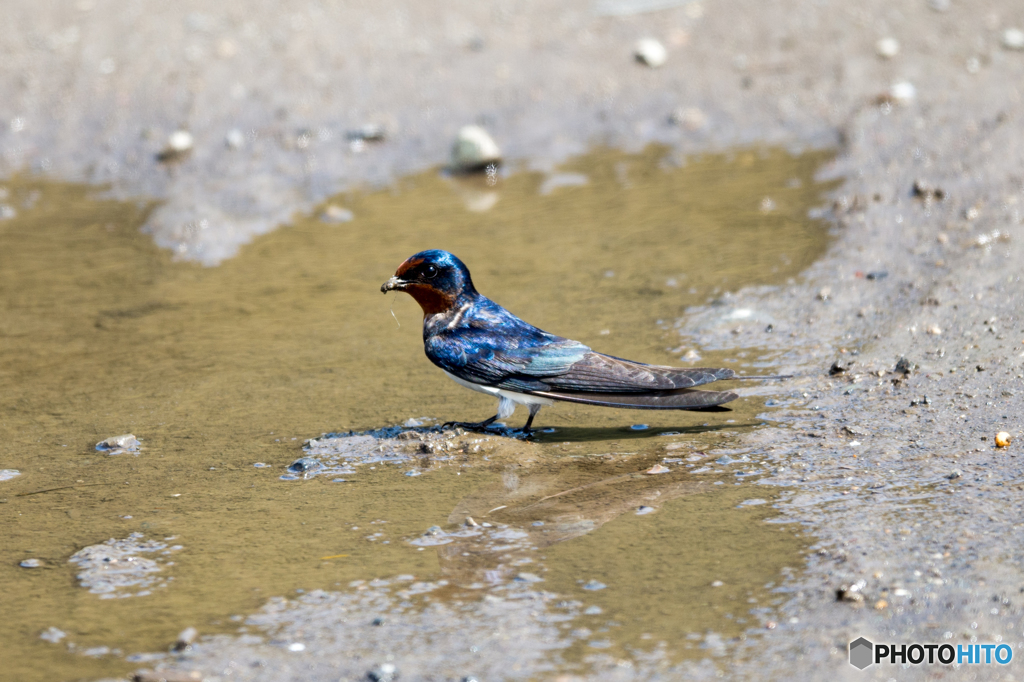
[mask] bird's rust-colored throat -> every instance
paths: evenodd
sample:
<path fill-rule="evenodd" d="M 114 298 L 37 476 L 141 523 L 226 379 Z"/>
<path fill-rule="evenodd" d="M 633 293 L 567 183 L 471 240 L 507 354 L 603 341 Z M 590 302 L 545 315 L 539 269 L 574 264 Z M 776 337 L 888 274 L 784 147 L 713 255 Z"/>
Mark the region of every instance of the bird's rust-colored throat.
<path fill-rule="evenodd" d="M 421 307 L 425 317 L 447 311 L 453 306 L 455 298 L 426 284 L 415 283 L 406 285 L 403 290 L 411 296 Z"/>

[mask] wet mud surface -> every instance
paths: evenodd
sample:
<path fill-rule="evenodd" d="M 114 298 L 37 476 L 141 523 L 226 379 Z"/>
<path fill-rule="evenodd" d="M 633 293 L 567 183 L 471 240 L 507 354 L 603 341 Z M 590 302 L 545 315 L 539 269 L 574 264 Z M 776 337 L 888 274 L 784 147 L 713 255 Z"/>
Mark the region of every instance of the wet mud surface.
<path fill-rule="evenodd" d="M 440 429 L 442 420 L 490 415 L 491 401 L 452 384 L 422 356 L 418 309 L 406 298 L 382 297 L 374 283 L 423 244 L 444 243 L 472 264 L 480 288 L 537 323 L 611 352 L 661 363 L 732 363 L 743 374 L 766 367 L 756 349 L 733 356 L 681 346 L 672 322 L 687 304 L 712 299 L 727 286 L 785 281 L 810 265 L 825 249 L 829 226 L 805 215 L 834 183 L 816 183 L 812 175 L 829 155 L 750 150 L 683 160 L 661 146 L 637 154 L 601 151 L 571 161 L 557 171 L 586 179 L 548 192 L 546 173 L 509 173 L 493 182 L 429 172 L 384 191 L 331 198 L 357 216 L 343 225 L 315 216 L 262 238 L 216 269 L 176 261 L 137 230 L 152 207 L 97 198 L 95 189 L 15 178 L 4 187 L 21 212 L 3 224 L 4 357 L 4 469 L 20 473 L 3 483 L 5 609 L 23 616 L 4 626 L 19 652 L 9 663 L 15 679 L 96 676 L 174 660 L 163 653 L 181 629 L 193 625 L 203 637 L 249 630 L 242 641 L 271 657 L 298 643 L 326 657 L 324 671 L 352 652 L 315 625 L 364 598 L 395 628 L 370 633 L 424 629 L 432 647 L 462 647 L 451 634 L 503 612 L 525 630 L 515 638 L 543 670 L 587 672 L 599 661 L 654 656 L 666 665 L 713 650 L 757 627 L 781 602 L 782 573 L 800 565 L 808 541 L 796 526 L 771 523 L 773 494 L 753 493 L 749 484 L 773 466 L 735 443 L 772 420 L 765 387 L 743 387 L 734 411 L 714 415 L 610 411 L 574 406 L 545 410 L 532 441 Z M 428 671 L 433 658 L 392 638 L 404 669 Z M 513 261 L 499 258 L 503 234 L 514 232 L 532 257 Z M 502 660 L 469 656 L 450 663 L 490 677 Z M 668 240 L 686 245 L 651 262 L 646 254 Z M 588 214 L 586 232 L 556 229 L 580 213 Z M 200 638 L 184 655 L 218 654 Z M 344 636 L 369 659 L 377 644 Z M 486 212 L 479 211 L 478 196 L 492 196 Z"/>
<path fill-rule="evenodd" d="M 753 399 L 767 427 L 729 425 L 726 449 L 757 462 L 761 478 L 741 496 L 682 494 L 650 515 L 627 510 L 592 533 L 542 549 L 547 573 L 527 564 L 504 587 L 466 612 L 446 595 L 439 548 L 412 551 L 435 562 L 388 573 L 376 587 L 351 574 L 283 603 L 265 598 L 318 588 L 279 556 L 301 556 L 304 527 L 284 509 L 332 509 L 333 485 L 356 491 L 361 483 L 278 479 L 310 436 L 403 423 L 411 410 L 388 411 L 356 391 L 316 402 L 316 368 L 330 367 L 317 335 L 345 338 L 302 302 L 279 299 L 273 311 L 303 335 L 304 347 L 281 356 L 281 373 L 259 371 L 241 401 L 220 401 L 215 381 L 168 382 L 162 409 L 185 423 L 197 414 L 223 431 L 238 415 L 265 428 L 205 442 L 163 418 L 144 434 L 116 403 L 93 409 L 106 419 L 59 421 L 78 409 L 33 406 L 26 376 L 16 377 L 21 397 L 4 407 L 4 424 L 18 423 L 0 462 L 1 509 L 10 515 L 12 492 L 51 488 L 27 480 L 58 469 L 40 451 L 73 442 L 82 461 L 111 463 L 90 450 L 96 441 L 132 430 L 143 439 L 138 471 L 149 454 L 168 459 L 148 475 L 178 478 L 210 505 L 192 510 L 189 522 L 208 519 L 171 559 L 177 584 L 141 598 L 101 601 L 78 585 L 64 563 L 74 552 L 138 530 L 108 515 L 103 529 L 72 516 L 113 502 L 103 485 L 16 498 L 41 507 L 32 529 L 22 508 L 4 561 L 5 583 L 28 586 L 4 595 L 24 614 L 73 612 L 81 630 L 62 640 L 50 619 L 28 616 L 13 635 L 29 675 L 43 658 L 67 678 L 109 676 L 132 667 L 116 655 L 100 660 L 64 652 L 69 638 L 94 649 L 139 635 L 137 651 L 165 651 L 179 629 L 193 623 L 203 634 L 180 658 L 137 662 L 215 679 L 303 679 L 400 675 L 407 679 L 486 674 L 491 678 L 574 676 L 592 679 L 935 679 L 1016 679 L 1016 668 L 850 667 L 845 648 L 850 640 L 1009 643 L 1017 654 L 1022 635 L 1020 552 L 1022 367 L 1021 240 L 1021 93 L 1024 53 L 1005 46 L 1006 29 L 1024 26 L 1019 2 L 750 2 L 682 4 L 662 11 L 609 16 L 595 3 L 507 3 L 418 16 L 414 7 L 388 22 L 349 5 L 345 21 L 247 8 L 190 17 L 187 5 L 120 13 L 82 2 L 77 16 L 18 3 L 0 46 L 23 77 L 2 80 L 3 162 L 11 172 L 40 171 L 61 178 L 113 183 L 114 196 L 164 200 L 159 213 L 146 203 L 124 222 L 95 217 L 95 227 L 123 223 L 125 243 L 153 257 L 137 274 L 169 266 L 134 229 L 141 225 L 183 258 L 214 263 L 295 212 L 314 216 L 340 188 L 384 181 L 443 162 L 456 127 L 473 120 L 489 126 L 510 159 L 551 175 L 557 164 L 595 144 L 637 150 L 656 139 L 689 156 L 749 143 L 838 149 L 819 177 L 841 180 L 832 209 L 814 214 L 835 226 L 835 240 L 816 261 L 765 279 L 712 281 L 691 300 L 687 282 L 660 297 L 679 306 L 671 316 L 651 312 L 660 302 L 629 289 L 636 358 L 673 362 L 692 347 L 708 365 L 731 359 L 800 376 Z M 599 625 L 619 584 L 578 568 L 592 552 L 555 575 L 551 558 L 625 524 L 663 519 L 676 506 L 718 499 L 710 523 L 753 512 L 799 528 L 811 551 L 779 550 L 777 576 L 759 584 L 784 598 L 769 614 L 724 610 L 755 629 L 726 628 L 683 643 L 667 642 L 677 658 L 644 640 L 624 658 L 615 647 L 635 641 L 626 615 Z M 273 297 L 244 296 L 232 306 L 190 308 L 183 292 L 206 286 L 199 270 L 176 282 L 180 333 L 164 347 L 192 371 L 214 372 L 201 321 L 226 319 L 244 331 L 232 339 L 243 356 L 254 333 L 232 310 L 270 306 Z M 112 615 L 111 606 L 195 593 L 215 571 L 194 569 L 183 591 L 185 556 L 212 556 L 231 544 L 266 556 L 246 578 L 246 563 L 226 572 L 252 595 L 224 609 L 229 590 L 211 590 L 200 599 Z M 506 268 L 480 288 L 528 319 L 612 353 L 618 337 L 609 322 L 566 329 L 534 292 L 519 300 Z M 456 472 L 446 498 L 416 512 L 449 536 L 467 528 L 451 513 L 483 489 L 502 496 L 504 464 Z M 269 523 L 250 511 L 244 524 L 256 531 L 290 527 L 270 550 L 221 521 L 223 499 L 241 509 L 243 497 L 218 495 L 204 477 L 225 476 L 236 489 L 258 484 Z M 411 308 L 395 302 L 403 327 L 360 330 L 394 357 L 420 357 Z M 452 387 L 431 389 L 436 410 L 412 410 L 413 417 L 490 412 Z M 287 258 L 285 228 L 248 248 L 270 248 L 280 267 L 248 271 L 270 282 L 307 266 Z M 616 442 L 634 451 L 617 416 L 576 412 L 597 430 L 569 443 Z M 648 34 L 670 47 L 666 66 L 650 71 L 632 61 L 631 45 Z M 196 149 L 174 165 L 155 161 L 170 132 L 183 126 L 196 134 Z M 336 144 L 344 131 L 379 119 L 395 132 L 383 145 Z M 538 253 L 538 290 L 557 290 L 562 254 Z M 158 48 L 132 72 L 132 43 L 108 39 L 123 27 Z M 410 485 L 439 473 L 381 464 L 372 474 Z M 723 445 L 713 431 L 669 437 L 693 442 L 694 453 Z M 438 600 L 428 608 L 401 606 L 415 581 Z M 653 447 L 631 457 L 679 470 L 673 454 Z M 115 373 L 100 374 L 95 396 L 123 396 Z M 19 345 L 59 368 L 66 352 L 33 347 L 27 336 Z M 355 611 L 406 611 L 406 615 L 363 626 Z M 354 555 L 349 546 L 323 541 L 310 556 Z M 264 412 L 251 397 L 270 385 L 282 399 Z M 622 475 L 639 469 L 567 480 L 570 490 Z M 221 141 L 236 127 L 248 135 L 233 157 Z M 487 647 L 444 630 L 452 624 L 502 646 Z M 544 425 L 575 429 L 559 410 L 544 411 Z M 596 277 L 577 291 L 589 295 L 622 279 Z M 579 189 L 571 177 L 552 180 L 554 196 Z M 91 261 L 100 279 L 124 253 Z M 485 207 L 493 199 L 463 190 L 463 206 Z M 344 195 L 335 201 L 360 221 L 365 212 Z M 408 523 L 401 537 L 420 539 L 430 526 Z M 742 199 L 748 207 L 776 193 L 751 189 Z M 576 580 L 596 580 L 606 589 L 571 592 Z M 378 281 L 357 260 L 352 280 Z M 1015 438 L 1008 448 L 992 447 L 997 430 Z M 390 387 L 428 379 L 414 369 Z M 253 619 L 245 634 L 224 613 Z M 141 316 L 124 315 L 113 322 L 144 327 Z M 53 494 L 81 496 L 74 504 L 53 503 Z M 410 641 L 418 656 L 393 661 Z M 572 596 L 545 599 L 553 583 Z M 897 51 L 879 49 L 879 39 L 896 39 Z M 82 300 L 83 286 L 67 285 L 72 300 Z M 508 269 L 505 249 L 488 256 Z M 241 453 L 256 441 L 266 454 Z M 95 350 L 69 343 L 80 358 Z M 174 408 L 173 391 L 191 395 Z M 534 458 L 515 449 L 514 463 Z M 72 90 L 55 74 L 71 73 Z M 40 569 L 17 566 L 37 557 Z"/>

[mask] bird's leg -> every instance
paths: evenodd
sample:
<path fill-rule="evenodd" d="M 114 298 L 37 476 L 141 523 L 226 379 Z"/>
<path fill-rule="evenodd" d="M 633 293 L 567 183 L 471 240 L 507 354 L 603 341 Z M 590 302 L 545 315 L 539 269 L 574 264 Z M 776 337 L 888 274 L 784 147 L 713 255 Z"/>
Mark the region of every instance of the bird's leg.
<path fill-rule="evenodd" d="M 471 431 L 477 431 L 484 430 L 498 419 L 499 415 L 497 414 L 490 418 L 476 423 L 452 421 L 447 422 L 442 425 L 442 429 L 453 427 L 459 427 Z"/>
<path fill-rule="evenodd" d="M 529 404 L 529 415 L 527 420 L 521 431 L 525 435 L 529 435 L 533 432 L 531 428 L 534 418 L 541 408 L 541 404 Z"/>

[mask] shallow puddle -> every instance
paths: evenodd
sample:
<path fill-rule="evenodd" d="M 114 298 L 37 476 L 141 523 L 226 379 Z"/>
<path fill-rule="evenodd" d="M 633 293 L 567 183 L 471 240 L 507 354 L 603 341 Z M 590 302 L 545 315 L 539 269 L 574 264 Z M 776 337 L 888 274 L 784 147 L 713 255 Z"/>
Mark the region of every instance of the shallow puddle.
<path fill-rule="evenodd" d="M 280 480 L 308 437 L 405 423 L 410 418 L 477 420 L 493 414 L 492 400 L 453 385 L 423 357 L 419 309 L 407 296 L 380 296 L 379 286 L 405 257 L 424 248 L 447 248 L 467 262 L 479 290 L 538 326 L 614 355 L 660 364 L 687 363 L 672 326 L 689 306 L 740 286 L 783 282 L 808 266 L 826 247 L 826 227 L 805 217 L 827 188 L 812 178 L 827 155 L 760 150 L 674 161 L 666 149 L 652 148 L 637 156 L 603 150 L 569 162 L 554 175 L 512 171 L 494 183 L 425 173 L 386 190 L 340 195 L 320 212 L 261 238 L 216 269 L 176 262 L 138 230 L 151 206 L 103 200 L 97 189 L 21 178 L 1 184 L 16 215 L 0 221 L 0 519 L 5 529 L 0 545 L 0 641 L 6 642 L 2 680 L 87 679 L 140 667 L 125 655 L 164 650 L 182 628 L 195 625 L 202 633 L 231 632 L 270 597 L 314 589 L 345 590 L 351 581 L 404 574 L 447 583 L 444 598 L 473 600 L 501 581 L 532 582 L 561 596 L 571 614 L 563 665 L 584 666 L 590 650 L 622 656 L 659 645 L 673 656 L 708 655 L 707 632 L 728 638 L 756 625 L 751 609 L 769 608 L 782 567 L 799 565 L 802 541 L 783 526 L 763 523 L 772 505 L 741 505 L 766 493 L 739 482 L 761 469 L 757 461 L 708 466 L 739 434 L 763 424 L 761 399 L 740 399 L 729 414 L 613 411 L 566 405 L 542 410 L 536 425 L 556 429 L 530 444 L 474 436 L 385 462 L 353 464 L 350 474 Z M 133 534 L 162 547 L 143 555 L 159 577 L 125 592 L 99 593 L 79 584 L 76 551 Z M 95 450 L 96 442 L 128 432 L 142 440 L 140 452 L 113 456 Z M 701 365 L 748 366 L 720 354 L 702 353 Z M 658 462 L 672 470 L 663 476 L 638 473 Z M 66 635 L 56 643 L 39 638 L 51 627 Z M 410 543 L 425 537 L 448 543 Z"/>

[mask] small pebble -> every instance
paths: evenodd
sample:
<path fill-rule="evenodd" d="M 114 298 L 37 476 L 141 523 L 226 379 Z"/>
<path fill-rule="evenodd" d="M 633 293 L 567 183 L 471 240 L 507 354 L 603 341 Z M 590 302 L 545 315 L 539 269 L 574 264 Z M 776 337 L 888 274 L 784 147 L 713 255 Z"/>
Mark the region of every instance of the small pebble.
<path fill-rule="evenodd" d="M 720 580 L 716 580 L 711 583 L 712 588 L 713 587 L 722 587 L 724 584 L 724 582 Z"/>
<path fill-rule="evenodd" d="M 501 164 L 501 153 L 499 147 L 487 132 L 481 126 L 469 125 L 460 129 L 451 153 L 451 162 L 454 169 L 463 172 L 478 172 L 486 170 L 488 166 L 495 166 Z"/>
<path fill-rule="evenodd" d="M 367 673 L 367 677 L 373 682 L 392 682 L 397 679 L 398 675 L 397 667 L 393 664 L 385 663 L 372 670 Z"/>
<path fill-rule="evenodd" d="M 386 136 L 385 129 L 381 125 L 369 123 L 358 128 L 347 132 L 346 136 L 350 141 L 355 140 L 360 140 L 368 142 L 380 142 L 385 140 Z"/>
<path fill-rule="evenodd" d="M 876 52 L 881 58 L 890 59 L 898 55 L 901 47 L 899 41 L 892 37 L 886 37 L 876 41 Z"/>
<path fill-rule="evenodd" d="M 653 38 L 645 38 L 638 41 L 634 47 L 634 55 L 637 61 L 649 67 L 654 68 L 662 66 L 667 60 L 667 51 L 660 41 Z"/>
<path fill-rule="evenodd" d="M 19 565 L 24 568 L 38 568 L 42 566 L 42 562 L 38 559 L 33 558 L 21 561 Z"/>
<path fill-rule="evenodd" d="M 435 525 L 430 527 L 424 532 L 424 536 L 434 536 L 444 533 L 441 527 Z"/>
<path fill-rule="evenodd" d="M 1002 431 L 996 434 L 995 438 L 995 442 L 996 446 L 1002 448 L 1007 447 L 1011 444 L 1012 440 L 1011 436 L 1008 432 Z"/>
<path fill-rule="evenodd" d="M 641 506 L 637 508 L 636 515 L 644 515 L 652 513 L 656 511 L 654 507 L 648 506 Z"/>
<path fill-rule="evenodd" d="M 167 148 L 172 151 L 181 153 L 191 150 L 194 144 L 194 137 L 187 131 L 183 130 L 179 130 L 174 132 L 168 137 Z"/>
<path fill-rule="evenodd" d="M 660 464 L 657 464 L 646 470 L 642 473 L 649 475 L 652 475 L 668 473 L 671 471 L 669 468 L 664 466 Z"/>
<path fill-rule="evenodd" d="M 287 469 L 293 473 L 301 473 L 306 474 L 323 468 L 323 464 L 314 458 L 308 457 L 303 457 L 290 464 Z"/>
<path fill-rule="evenodd" d="M 829 375 L 834 376 L 846 373 L 849 369 L 852 363 L 842 360 L 836 360 L 831 366 L 829 370 Z"/>
<path fill-rule="evenodd" d="M 354 213 L 350 210 L 334 204 L 326 206 L 320 215 L 320 221 L 327 223 L 340 223 L 349 222 L 354 219 Z"/>
<path fill-rule="evenodd" d="M 306 649 L 306 645 L 302 643 L 296 642 L 288 645 L 288 650 L 292 652 L 301 652 Z"/>
<path fill-rule="evenodd" d="M 157 159 L 164 162 L 176 160 L 184 156 L 190 152 L 194 145 L 194 138 L 187 130 L 178 130 L 170 134 L 163 150 L 157 155 Z"/>
<path fill-rule="evenodd" d="M 1002 35 L 1002 44 L 1006 49 L 1017 50 L 1024 50 L 1024 31 L 1017 28 L 1006 28 Z"/>
<path fill-rule="evenodd" d="M 126 434 L 124 435 L 108 438 L 96 444 L 96 451 L 106 452 L 109 456 L 118 455 L 126 453 L 136 453 L 139 449 L 140 443 L 136 437 L 132 434 Z"/>
<path fill-rule="evenodd" d="M 466 517 L 465 522 L 464 522 L 466 526 L 471 527 L 477 527 L 480 525 L 471 517 Z"/>
<path fill-rule="evenodd" d="M 840 587 L 837 591 L 837 600 L 857 604 L 864 604 L 865 598 L 861 591 L 864 585 L 860 581 L 852 585 Z"/>
<path fill-rule="evenodd" d="M 272 466 L 266 463 L 258 462 L 253 464 L 254 468 L 269 468 Z"/>
<path fill-rule="evenodd" d="M 942 329 L 938 326 L 933 324 L 926 327 L 926 332 L 931 335 L 942 335 Z"/>
<path fill-rule="evenodd" d="M 592 580 L 583 585 L 583 589 L 591 591 L 596 591 L 605 589 L 608 586 L 596 580 Z"/>
<path fill-rule="evenodd" d="M 179 652 L 184 651 L 189 649 L 196 639 L 198 635 L 198 630 L 194 627 L 189 627 L 180 632 L 176 641 L 172 648 L 173 651 Z"/>
<path fill-rule="evenodd" d="M 889 89 L 888 96 L 894 103 L 905 106 L 911 104 L 916 98 L 916 87 L 911 83 L 906 81 L 902 81 L 893 84 Z"/>
<path fill-rule="evenodd" d="M 958 469 L 954 469 L 947 477 L 947 479 L 952 480 L 958 479 L 963 476 L 962 471 Z"/>
<path fill-rule="evenodd" d="M 241 148 L 244 145 L 245 139 L 244 133 L 238 129 L 230 129 L 225 137 L 225 143 L 228 148 L 235 149 Z"/>
<path fill-rule="evenodd" d="M 66 633 L 55 627 L 52 626 L 40 634 L 40 639 L 53 643 L 58 643 L 67 636 Z"/>
<path fill-rule="evenodd" d="M 900 357 L 897 362 L 894 368 L 895 373 L 909 374 L 918 367 L 913 361 L 912 361 L 905 357 Z M 859 433 L 854 435 L 860 435 Z"/>
<path fill-rule="evenodd" d="M 537 575 L 532 573 L 524 572 L 525 573 L 520 573 L 513 579 L 518 582 L 534 583 L 539 582 L 544 580 Z"/>
<path fill-rule="evenodd" d="M 938 187 L 934 187 L 928 182 L 919 178 L 913 183 L 912 192 L 914 196 L 924 199 L 926 202 L 932 199 L 942 201 L 945 197 L 945 190 Z"/>
<path fill-rule="evenodd" d="M 675 110 L 668 119 L 674 125 L 681 126 L 691 131 L 695 131 L 704 127 L 707 122 L 707 117 L 700 108 L 693 107 L 688 107 Z"/>

